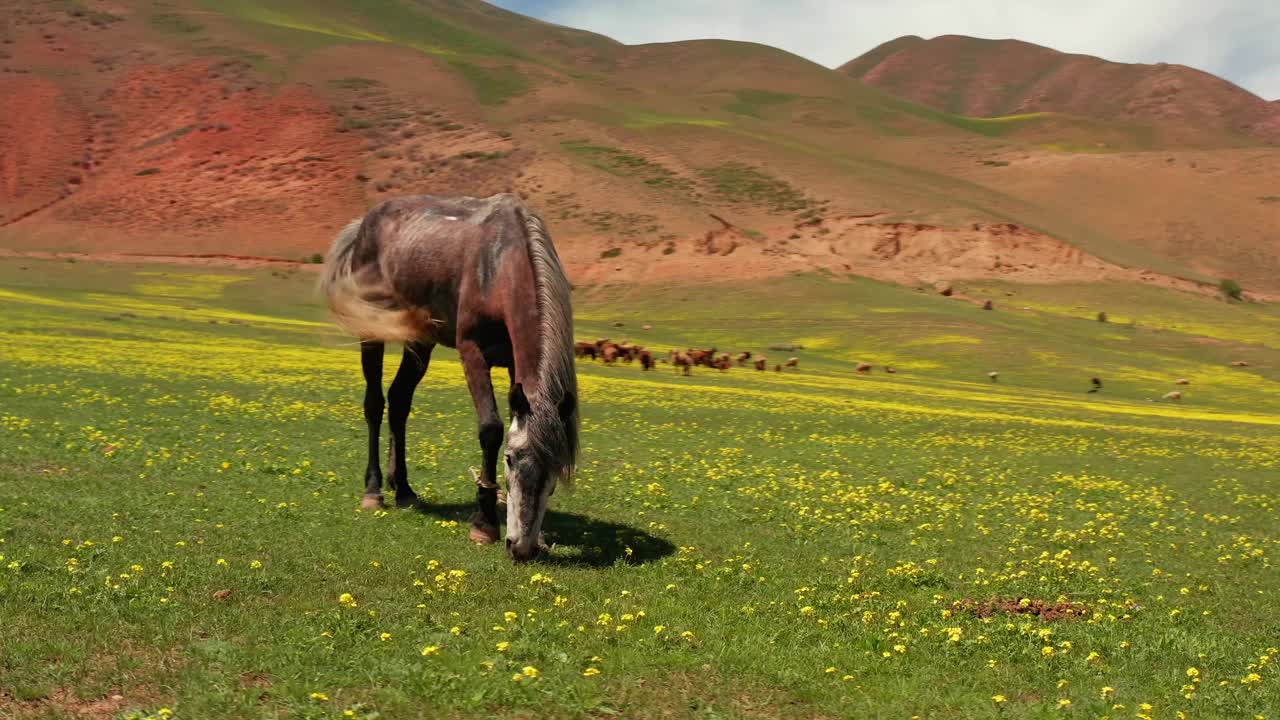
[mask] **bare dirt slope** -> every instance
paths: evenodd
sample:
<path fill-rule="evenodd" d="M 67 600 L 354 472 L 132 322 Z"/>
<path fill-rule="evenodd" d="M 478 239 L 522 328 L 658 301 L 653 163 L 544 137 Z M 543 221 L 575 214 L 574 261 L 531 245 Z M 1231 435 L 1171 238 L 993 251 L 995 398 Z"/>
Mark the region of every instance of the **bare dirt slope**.
<path fill-rule="evenodd" d="M 919 105 L 774 48 L 722 40 L 625 46 L 599 35 L 541 23 L 477 2 L 426 0 L 415 4 L 293 0 L 147 3 L 137 0 L 34 3 L 0 0 L 0 91 L 16 112 L 0 113 L 0 247 L 10 250 L 306 257 L 325 250 L 336 228 L 380 200 L 396 194 L 519 192 L 547 216 L 576 280 L 619 282 L 647 279 L 752 276 L 821 269 L 913 282 L 956 277 L 1019 277 L 1027 280 L 1082 279 L 1108 273 L 1191 278 L 1205 283 L 1232 276 L 1251 289 L 1280 291 L 1280 254 L 1274 253 L 1280 208 L 1280 151 L 1189 114 L 1178 124 L 1145 115 L 1118 122 L 1055 112 L 988 120 Z M 902 249 L 886 254 L 885 237 L 896 237 Z"/>

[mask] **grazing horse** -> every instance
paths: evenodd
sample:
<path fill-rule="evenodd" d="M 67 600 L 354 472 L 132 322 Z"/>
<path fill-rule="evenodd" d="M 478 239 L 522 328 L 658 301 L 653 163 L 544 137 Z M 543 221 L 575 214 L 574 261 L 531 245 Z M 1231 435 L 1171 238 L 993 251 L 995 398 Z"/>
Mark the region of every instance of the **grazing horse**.
<path fill-rule="evenodd" d="M 856 367 L 856 372 L 860 374 L 867 374 L 872 371 L 873 367 L 870 363 L 860 362 Z"/>
<path fill-rule="evenodd" d="M 797 368 L 798 370 L 799 358 L 797 357 L 790 357 L 786 362 L 783 367 L 793 368 Z"/>
<path fill-rule="evenodd" d="M 655 362 L 652 353 L 647 349 L 641 349 L 638 354 L 638 358 L 644 371 L 648 371 L 654 369 Z"/>
<path fill-rule="evenodd" d="M 745 366 L 745 364 L 752 356 L 751 351 L 744 351 L 737 356 L 736 360 L 739 366 Z"/>
<path fill-rule="evenodd" d="M 477 479 L 477 510 L 471 518 L 470 539 L 482 545 L 499 540 L 497 461 L 505 434 L 490 377 L 491 367 L 508 368 L 511 423 L 505 453 L 507 552 L 514 561 L 534 560 L 540 550 L 542 522 L 558 480 L 569 482 L 577 461 L 580 427 L 569 282 L 543 220 L 512 193 L 483 198 L 421 195 L 388 199 L 345 226 L 334 238 L 319 285 L 337 324 L 360 340 L 365 381 L 364 413 L 368 428 L 368 459 L 362 508 L 382 507 L 379 437 L 384 409 L 389 404 L 388 483 L 401 507 L 417 505 L 417 498 L 408 481 L 405 459 L 405 428 L 414 390 L 426 373 L 433 348 L 438 344 L 458 351 L 477 415 L 483 464 Z M 385 402 L 382 390 L 384 342 L 403 342 L 403 356 Z"/>
<path fill-rule="evenodd" d="M 768 358 L 765 356 L 758 356 L 754 362 L 756 371 L 762 371 L 766 370 Z"/>
<path fill-rule="evenodd" d="M 575 357 L 590 357 L 593 361 L 598 357 L 598 348 L 595 343 L 587 342 L 575 342 Z"/>
<path fill-rule="evenodd" d="M 613 344 L 606 344 L 603 349 L 601 356 L 604 363 L 608 365 L 614 364 L 620 352 L 619 347 Z"/>

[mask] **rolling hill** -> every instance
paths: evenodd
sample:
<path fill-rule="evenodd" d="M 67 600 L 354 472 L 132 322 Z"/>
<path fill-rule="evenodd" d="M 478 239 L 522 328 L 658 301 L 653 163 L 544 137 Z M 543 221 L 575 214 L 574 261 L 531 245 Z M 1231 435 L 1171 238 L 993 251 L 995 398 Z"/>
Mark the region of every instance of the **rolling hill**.
<path fill-rule="evenodd" d="M 1280 291 L 1280 260 L 1274 252 L 1280 151 L 1226 124 L 1053 110 L 996 115 L 934 107 L 765 45 L 713 40 L 628 46 L 595 34 L 545 23 L 474 0 L 271 0 L 169 0 L 63 0 L 39 3 L 0 0 L 0 93 L 19 110 L 0 117 L 0 249 L 95 253 L 221 253 L 300 258 L 324 250 L 337 227 L 379 200 L 395 194 L 519 192 L 546 215 L 576 282 L 604 283 L 773 275 L 815 269 L 917 283 L 961 277 L 1046 281 L 1115 278 L 1186 286 L 1232 276 L 1250 289 Z"/>
<path fill-rule="evenodd" d="M 892 40 L 841 66 L 838 70 L 865 82 L 927 106 L 954 113 L 982 117 L 1042 112 L 1064 113 L 1101 120 L 1131 120 L 1181 125 L 1199 132 L 1214 130 L 1280 144 L 1280 111 L 1277 106 L 1219 77 L 1186 66 L 1165 64 L 1124 64 L 1084 55 L 1072 54 L 1017 40 L 994 40 L 947 34 L 929 40 L 910 35 Z"/>

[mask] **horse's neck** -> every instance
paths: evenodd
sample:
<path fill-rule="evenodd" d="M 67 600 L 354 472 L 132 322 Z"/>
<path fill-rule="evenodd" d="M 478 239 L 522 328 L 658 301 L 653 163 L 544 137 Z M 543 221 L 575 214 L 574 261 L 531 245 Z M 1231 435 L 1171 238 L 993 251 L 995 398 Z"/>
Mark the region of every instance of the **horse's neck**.
<path fill-rule="evenodd" d="M 516 292 L 506 312 L 505 322 L 511 342 L 515 381 L 522 384 L 527 394 L 534 394 L 541 386 L 538 367 L 541 350 L 542 335 L 541 318 L 538 307 L 536 285 L 532 283 L 532 272 L 527 292 Z"/>

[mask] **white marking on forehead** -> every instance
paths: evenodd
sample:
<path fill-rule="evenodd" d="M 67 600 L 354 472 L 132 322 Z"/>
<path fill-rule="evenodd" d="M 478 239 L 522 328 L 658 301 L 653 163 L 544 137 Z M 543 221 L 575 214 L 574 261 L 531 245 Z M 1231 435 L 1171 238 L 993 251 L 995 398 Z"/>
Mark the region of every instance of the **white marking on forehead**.
<path fill-rule="evenodd" d="M 508 433 L 507 442 L 508 447 L 524 448 L 528 442 L 528 433 L 518 417 L 513 417 L 511 425 Z"/>

